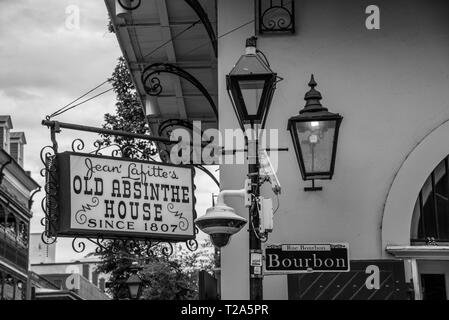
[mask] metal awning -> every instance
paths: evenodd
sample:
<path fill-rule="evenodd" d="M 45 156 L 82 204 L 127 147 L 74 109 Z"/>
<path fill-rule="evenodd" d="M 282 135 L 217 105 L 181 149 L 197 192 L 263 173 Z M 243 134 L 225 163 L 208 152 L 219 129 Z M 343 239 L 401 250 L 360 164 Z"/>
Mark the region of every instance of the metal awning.
<path fill-rule="evenodd" d="M 105 0 L 117 38 L 143 105 L 151 106 L 146 113 L 152 132 L 161 135 L 159 131 L 160 127 L 174 126 L 195 120 L 202 120 L 202 129 L 217 128 L 217 91 L 216 24 L 216 1 L 180 0 Z"/>

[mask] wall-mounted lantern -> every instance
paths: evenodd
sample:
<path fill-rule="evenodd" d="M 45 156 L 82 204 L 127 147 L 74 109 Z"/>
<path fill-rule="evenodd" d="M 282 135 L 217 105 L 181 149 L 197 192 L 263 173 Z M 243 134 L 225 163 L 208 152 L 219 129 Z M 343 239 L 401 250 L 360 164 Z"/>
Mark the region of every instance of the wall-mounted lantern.
<path fill-rule="evenodd" d="M 226 76 L 227 90 L 234 108 L 242 130 L 245 124 L 260 124 L 263 129 L 271 103 L 274 92 L 276 88 L 277 74 L 272 71 L 267 61 L 258 54 L 256 37 L 252 37 L 246 40 L 246 53 L 241 57 L 228 75 Z"/>
<path fill-rule="evenodd" d="M 296 154 L 303 180 L 312 180 L 313 187 L 305 188 L 305 191 L 315 191 L 322 190 L 322 187 L 315 187 L 314 182 L 315 179 L 325 180 L 332 179 L 334 169 L 338 138 L 339 129 L 343 117 L 338 114 L 332 113 L 322 106 L 320 102 L 322 97 L 319 91 L 314 89 L 317 85 L 312 74 L 309 84 L 311 90 L 305 94 L 306 106 L 301 110 L 299 115 L 290 118 L 288 122 L 288 129 L 291 134 Z"/>

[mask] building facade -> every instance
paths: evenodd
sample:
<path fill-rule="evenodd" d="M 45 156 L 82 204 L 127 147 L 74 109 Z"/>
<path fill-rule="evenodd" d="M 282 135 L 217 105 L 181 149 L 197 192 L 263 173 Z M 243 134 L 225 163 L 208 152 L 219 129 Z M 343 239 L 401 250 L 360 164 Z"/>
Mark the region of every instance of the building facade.
<path fill-rule="evenodd" d="M 36 281 L 32 282 L 31 286 L 34 290 L 36 299 L 70 299 L 75 298 L 89 300 L 99 300 L 110 299 L 106 292 L 106 283 L 110 277 L 107 274 L 101 273 L 96 270 L 100 261 L 95 258 L 84 258 L 79 260 L 62 262 L 56 260 L 56 254 L 57 242 L 49 244 L 43 242 L 40 233 L 32 233 L 30 236 L 30 278 L 34 278 Z"/>
<path fill-rule="evenodd" d="M 13 128 L 10 116 L 0 116 L 0 299 L 11 300 L 20 300 L 29 298 L 30 293 L 28 279 L 29 253 L 29 228 L 32 215 L 31 208 L 33 192 L 40 189 L 39 185 L 31 178 L 30 173 L 23 169 L 23 147 L 26 142 L 24 132 L 10 132 Z"/>
<path fill-rule="evenodd" d="M 266 244 L 315 244 L 348 243 L 351 272 L 337 274 L 265 275 L 263 281 L 264 299 L 447 299 L 449 295 L 449 138 L 449 39 L 448 4 L 444 1 L 403 0 L 370 2 L 363 0 L 333 1 L 329 0 L 273 1 L 249 1 L 227 0 L 209 1 L 201 16 L 202 29 L 197 25 L 183 37 L 177 35 L 197 17 L 183 1 L 148 1 L 141 7 L 125 12 L 112 1 L 106 1 L 119 42 L 155 133 L 169 119 L 180 121 L 202 120 L 201 110 L 210 118 L 210 110 L 188 102 L 192 93 L 181 79 L 168 81 L 171 101 L 167 95 L 149 99 L 148 90 L 141 78 L 144 68 L 156 62 L 168 62 L 187 69 L 205 85 L 218 107 L 218 129 L 240 128 L 226 89 L 226 76 L 244 52 L 245 40 L 256 34 L 259 49 L 264 53 L 272 68 L 283 80 L 277 84 L 265 128 L 277 130 L 278 146 L 290 150 L 272 155 L 282 189 L 274 221 L 274 228 Z M 303 191 L 312 183 L 302 179 L 290 134 L 287 129 L 288 119 L 302 110 L 311 74 L 315 76 L 324 106 L 344 117 L 340 130 L 334 175 L 331 181 L 315 181 L 324 190 L 312 192 Z M 249 299 L 249 248 L 248 233 L 245 228 L 232 237 L 230 244 L 221 250 L 221 299 Z M 222 164 L 220 168 L 220 189 L 240 189 L 248 170 L 248 165 Z M 226 202 L 247 219 L 248 211 L 239 199 L 231 199 Z M 144 55 L 163 43 L 170 43 L 151 58 Z M 268 184 L 262 187 L 262 196 L 275 198 Z M 370 285 L 370 271 L 380 274 L 381 280 Z M 205 45 L 196 47 L 192 39 L 205 39 Z M 285 27 L 284 32 L 272 32 L 276 26 Z M 162 108 L 154 108 L 157 103 L 167 104 Z M 207 32 L 211 27 L 215 36 Z"/>
<path fill-rule="evenodd" d="M 295 1 L 295 34 L 261 33 L 257 21 L 264 18 L 254 6 L 265 1 L 218 1 L 218 35 L 250 21 L 254 22 L 220 39 L 218 65 L 220 128 L 238 127 L 226 90 L 225 78 L 241 54 L 245 39 L 254 34 L 258 35 L 258 48 L 265 53 L 273 70 L 285 80 L 278 84 L 265 128 L 279 128 L 279 146 L 289 148 L 290 152 L 278 152 L 278 175 L 282 188 L 279 209 L 274 218 L 274 230 L 269 239 L 273 244 L 348 243 L 351 261 L 376 260 L 380 262 L 392 259 L 403 262 L 405 282 L 414 290 L 413 298 L 449 297 L 448 256 L 447 238 L 449 210 L 447 200 L 449 139 L 448 75 L 449 71 L 449 25 L 446 13 L 449 5 L 443 1 L 377 1 L 374 10 L 369 1 Z M 315 192 L 303 191 L 311 182 L 302 180 L 287 125 L 288 118 L 298 114 L 305 104 L 303 100 L 311 74 L 315 75 L 324 106 L 344 117 L 340 131 L 334 178 L 329 181 L 316 181 L 324 190 Z M 248 234 L 240 231 L 222 251 L 222 298 L 249 298 L 248 259 L 241 259 L 241 252 L 248 252 Z M 301 296 L 292 294 L 292 280 L 285 274 L 264 277 L 264 299 L 286 299 Z M 221 166 L 222 189 L 239 189 L 247 166 Z M 245 215 L 246 211 L 239 202 L 230 200 L 229 204 Z M 321 285 L 321 294 L 329 286 L 337 285 L 329 281 Z M 341 299 L 337 290 L 335 295 L 324 295 L 330 299 Z M 271 198 L 270 190 L 266 188 L 264 195 Z M 379 29 L 371 28 L 378 22 Z"/>

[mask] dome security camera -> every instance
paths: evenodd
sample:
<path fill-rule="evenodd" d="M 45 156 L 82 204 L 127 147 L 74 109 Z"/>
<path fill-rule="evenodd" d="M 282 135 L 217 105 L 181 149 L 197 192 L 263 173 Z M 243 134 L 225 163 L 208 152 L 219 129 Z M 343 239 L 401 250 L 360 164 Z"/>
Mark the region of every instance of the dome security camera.
<path fill-rule="evenodd" d="M 219 247 L 226 246 L 229 242 L 231 236 L 241 230 L 247 222 L 246 218 L 241 217 L 235 213 L 234 209 L 225 205 L 218 205 L 207 209 L 207 210 L 205 215 L 196 219 L 195 222 L 199 229 L 209 235 L 214 246 Z"/>
<path fill-rule="evenodd" d="M 249 183 L 245 181 L 246 187 L 245 189 L 237 190 L 225 190 L 220 192 L 217 199 L 217 204 L 213 207 L 207 209 L 206 214 L 196 219 L 195 222 L 199 229 L 209 235 L 214 246 L 221 247 L 226 246 L 229 242 L 232 235 L 240 231 L 247 222 L 248 220 L 236 214 L 234 208 L 227 206 L 224 202 L 224 196 L 240 196 L 245 198 L 245 207 L 250 205 Z"/>

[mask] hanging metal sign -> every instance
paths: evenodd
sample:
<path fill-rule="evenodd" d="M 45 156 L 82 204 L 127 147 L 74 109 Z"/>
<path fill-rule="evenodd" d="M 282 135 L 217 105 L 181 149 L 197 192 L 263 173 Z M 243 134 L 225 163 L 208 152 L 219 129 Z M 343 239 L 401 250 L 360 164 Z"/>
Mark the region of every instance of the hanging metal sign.
<path fill-rule="evenodd" d="M 282 274 L 291 273 L 314 272 L 347 272 L 350 270 L 349 257 L 349 245 L 345 243 L 330 243 L 328 244 L 293 244 L 271 245 L 266 246 L 264 254 L 265 258 L 265 274 Z"/>
<path fill-rule="evenodd" d="M 52 232 L 60 236 L 100 236 L 104 238 L 114 238 L 127 237 L 135 239 L 155 239 L 181 241 L 195 238 L 195 227 L 193 222 L 196 217 L 194 205 L 195 201 L 194 197 L 193 170 L 191 166 L 170 165 L 154 162 L 134 160 L 70 152 L 57 153 L 58 205 L 59 216 L 57 229 Z"/>

